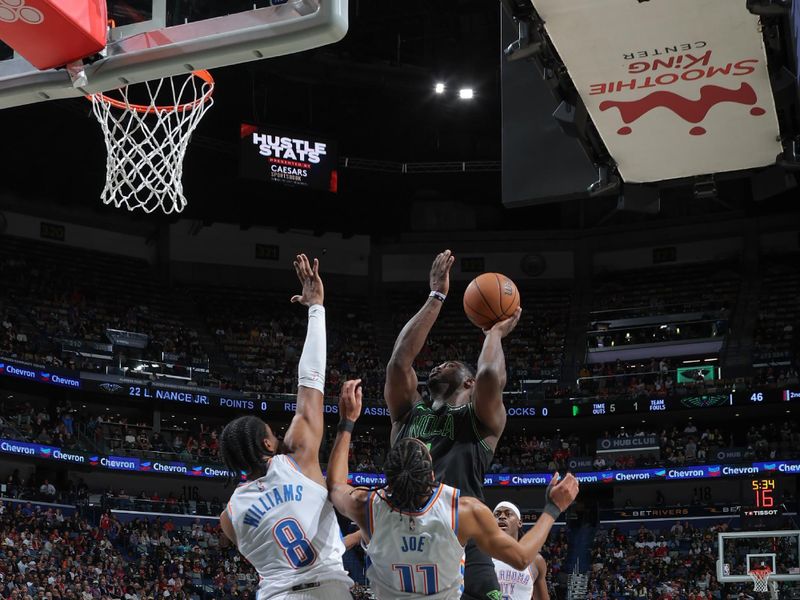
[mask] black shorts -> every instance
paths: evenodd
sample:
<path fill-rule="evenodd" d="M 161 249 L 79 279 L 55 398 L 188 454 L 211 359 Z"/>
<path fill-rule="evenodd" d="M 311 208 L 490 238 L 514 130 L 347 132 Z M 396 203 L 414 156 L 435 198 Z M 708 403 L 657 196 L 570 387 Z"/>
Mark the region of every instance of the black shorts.
<path fill-rule="evenodd" d="M 493 562 L 490 556 L 482 552 L 471 539 L 465 547 L 465 569 L 464 590 L 461 600 L 501 600 L 501 593 Z"/>

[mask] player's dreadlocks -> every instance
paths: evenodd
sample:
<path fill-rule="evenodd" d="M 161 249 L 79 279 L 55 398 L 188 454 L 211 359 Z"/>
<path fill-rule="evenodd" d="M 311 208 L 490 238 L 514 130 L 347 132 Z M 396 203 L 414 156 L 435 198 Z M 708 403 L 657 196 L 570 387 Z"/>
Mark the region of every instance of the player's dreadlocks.
<path fill-rule="evenodd" d="M 429 497 L 436 484 L 432 478 L 432 464 L 429 454 L 425 452 L 424 444 L 415 438 L 404 438 L 396 443 L 387 455 L 384 467 L 387 486 L 391 492 L 386 497 L 393 509 L 403 512 L 417 512 Z"/>
<path fill-rule="evenodd" d="M 265 459 L 273 455 L 262 445 L 265 437 L 265 423 L 257 417 L 251 415 L 237 418 L 226 425 L 220 437 L 220 450 L 221 458 L 228 469 L 235 474 L 230 478 L 234 481 L 238 481 L 238 473 L 245 472 L 250 479 L 254 476 L 262 476 L 266 470 Z"/>

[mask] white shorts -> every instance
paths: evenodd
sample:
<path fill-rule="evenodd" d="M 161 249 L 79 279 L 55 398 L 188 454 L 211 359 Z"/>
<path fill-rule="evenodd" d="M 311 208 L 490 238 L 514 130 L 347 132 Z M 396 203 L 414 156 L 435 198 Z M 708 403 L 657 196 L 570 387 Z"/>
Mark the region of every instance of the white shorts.
<path fill-rule="evenodd" d="M 284 592 L 269 597 L 269 600 L 352 600 L 352 596 L 350 593 L 350 587 L 345 583 L 341 581 L 331 581 L 322 584 L 317 587 L 305 589 L 306 590 Z"/>

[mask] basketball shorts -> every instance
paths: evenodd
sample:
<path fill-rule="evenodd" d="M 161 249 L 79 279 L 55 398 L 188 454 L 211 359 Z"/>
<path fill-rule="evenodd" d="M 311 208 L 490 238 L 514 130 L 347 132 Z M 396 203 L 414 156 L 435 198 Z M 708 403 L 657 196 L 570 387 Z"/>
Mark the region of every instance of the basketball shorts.
<path fill-rule="evenodd" d="M 319 585 L 315 587 L 294 591 L 288 591 L 272 596 L 267 600 L 352 600 L 348 585 L 341 581 L 330 581 Z"/>
<path fill-rule="evenodd" d="M 461 596 L 462 600 L 501 600 L 502 596 L 496 574 L 494 564 L 490 556 L 482 552 L 471 539 L 465 547 L 465 568 L 464 591 Z"/>

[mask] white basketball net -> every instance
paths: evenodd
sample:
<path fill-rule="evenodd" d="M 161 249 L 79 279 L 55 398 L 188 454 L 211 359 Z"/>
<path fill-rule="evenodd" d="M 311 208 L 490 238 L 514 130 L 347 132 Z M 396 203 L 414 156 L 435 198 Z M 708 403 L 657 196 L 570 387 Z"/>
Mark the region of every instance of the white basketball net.
<path fill-rule="evenodd" d="M 754 584 L 754 592 L 769 592 L 769 578 L 771 571 L 764 569 L 757 569 L 749 572 Z"/>
<path fill-rule="evenodd" d="M 213 102 L 214 81 L 207 72 L 196 72 L 186 76 L 178 76 L 142 83 L 136 89 L 148 103 L 136 105 L 129 97 L 129 85 L 105 94 L 91 94 L 93 111 L 103 130 L 107 152 L 107 178 L 101 197 L 104 203 L 133 210 L 139 208 L 150 214 L 158 208 L 165 213 L 181 212 L 186 206 L 182 183 L 183 161 L 192 132 Z"/>

